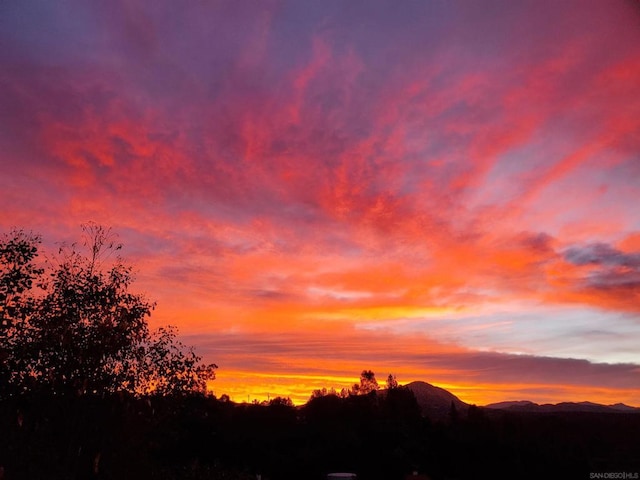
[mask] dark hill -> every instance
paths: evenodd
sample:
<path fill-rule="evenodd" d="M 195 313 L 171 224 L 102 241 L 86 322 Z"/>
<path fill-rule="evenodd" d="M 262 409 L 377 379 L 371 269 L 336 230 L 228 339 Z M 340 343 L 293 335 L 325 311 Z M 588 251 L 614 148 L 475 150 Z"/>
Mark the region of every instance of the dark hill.
<path fill-rule="evenodd" d="M 469 405 L 462 401 L 454 395 L 446 390 L 421 381 L 415 381 L 406 385 L 414 394 L 423 414 L 429 418 L 435 420 L 444 420 L 450 415 L 452 402 L 458 413 L 466 413 L 469 407 Z"/>

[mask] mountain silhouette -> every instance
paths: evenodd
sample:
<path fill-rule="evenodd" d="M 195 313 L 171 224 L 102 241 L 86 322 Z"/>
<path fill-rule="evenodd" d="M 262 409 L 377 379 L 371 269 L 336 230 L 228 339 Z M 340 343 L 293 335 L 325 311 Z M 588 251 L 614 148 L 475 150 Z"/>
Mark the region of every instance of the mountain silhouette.
<path fill-rule="evenodd" d="M 493 403 L 486 405 L 485 408 L 498 409 L 522 409 L 533 408 L 538 405 L 530 401 L 523 400 L 519 401 L 505 401 Z"/>
<path fill-rule="evenodd" d="M 640 413 L 640 408 L 618 403 L 610 405 L 605 405 L 586 401 L 580 402 L 563 402 L 555 404 L 540 404 L 526 400 L 506 401 L 488 404 L 482 408 L 493 410 L 501 410 L 517 412 L 558 413 L 570 412 L 597 413 Z M 450 416 L 452 403 L 458 413 L 466 414 L 470 406 L 448 391 L 444 389 L 422 381 L 415 381 L 404 386 L 412 391 L 423 414 L 434 420 L 445 420 Z"/>
<path fill-rule="evenodd" d="M 539 404 L 529 401 L 506 401 L 486 405 L 485 408 L 497 410 L 504 410 L 522 412 L 582 412 L 605 413 L 640 413 L 640 408 L 638 408 L 619 403 L 612 405 L 605 405 L 586 401 L 584 402 L 563 402 L 556 404 Z"/>
<path fill-rule="evenodd" d="M 445 389 L 420 381 L 414 381 L 404 386 L 412 391 L 423 414 L 429 418 L 436 420 L 446 419 L 450 414 L 453 405 L 458 413 L 466 413 L 470 406 Z"/>

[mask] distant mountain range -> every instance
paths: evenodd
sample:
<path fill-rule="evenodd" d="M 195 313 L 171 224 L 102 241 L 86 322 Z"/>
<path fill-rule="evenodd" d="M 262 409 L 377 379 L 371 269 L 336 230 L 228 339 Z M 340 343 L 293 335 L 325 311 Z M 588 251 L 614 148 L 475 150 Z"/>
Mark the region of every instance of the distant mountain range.
<path fill-rule="evenodd" d="M 583 412 L 606 413 L 640 413 L 640 408 L 638 408 L 619 403 L 611 405 L 606 405 L 589 402 L 564 402 L 556 404 L 539 404 L 529 401 L 506 401 L 486 405 L 485 408 L 500 410 L 516 411 L 521 412 Z"/>
<path fill-rule="evenodd" d="M 609 405 L 604 405 L 591 402 L 564 402 L 556 404 L 539 404 L 529 401 L 506 401 L 504 402 L 494 403 L 481 407 L 487 409 L 520 412 L 581 412 L 604 413 L 640 413 L 640 409 L 620 403 Z M 466 414 L 470 406 L 445 389 L 420 381 L 415 381 L 406 385 L 414 394 L 423 414 L 432 419 L 446 419 L 451 413 L 453 405 L 458 414 Z"/>

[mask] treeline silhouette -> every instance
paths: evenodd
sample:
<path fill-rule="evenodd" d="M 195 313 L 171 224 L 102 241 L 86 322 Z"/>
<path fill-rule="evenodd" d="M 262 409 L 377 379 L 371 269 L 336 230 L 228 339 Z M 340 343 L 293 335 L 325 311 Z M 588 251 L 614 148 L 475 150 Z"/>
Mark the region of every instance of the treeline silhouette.
<path fill-rule="evenodd" d="M 314 398 L 300 408 L 278 398 L 267 404 L 238 404 L 202 394 L 135 397 L 130 394 L 116 394 L 71 396 L 42 393 L 13 396 L 0 401 L 0 463 L 6 479 L 180 479 L 255 479 L 258 473 L 265 479 L 323 479 L 329 471 L 357 472 L 359 479 L 401 479 L 414 470 L 428 475 L 430 479 L 496 478 L 500 479 L 589 478 L 590 472 L 637 472 L 640 415 L 628 413 L 610 414 L 583 413 L 539 414 L 485 410 L 474 406 L 465 414 L 435 420 L 423 416 L 410 390 L 400 387 L 392 391 L 342 397 L 331 395 Z"/>
<path fill-rule="evenodd" d="M 371 370 L 364 370 L 354 387 L 340 391 L 321 389 L 313 392 L 307 404 L 296 408 L 288 398 L 278 398 L 259 404 L 236 404 L 225 395 L 218 399 L 207 393 L 206 382 L 214 378 L 215 365 L 203 365 L 194 351 L 176 341 L 176 331 L 168 328 L 151 333 L 146 322 L 154 306 L 141 296 L 131 293 L 132 271 L 116 254 L 120 247 L 109 230 L 88 224 L 83 245 L 63 246 L 55 257 L 39 262 L 39 237 L 20 230 L 9 232 L 0 243 L 0 479 L 256 479 L 323 479 L 329 471 L 357 472 L 359 479 L 403 479 L 407 473 L 417 471 L 434 480 L 462 478 L 588 478 L 590 472 L 639 471 L 638 456 L 640 414 L 544 413 L 493 411 L 472 406 L 461 413 L 453 403 L 445 415 L 426 414 L 412 391 L 389 374 L 387 388 L 381 390 Z"/>

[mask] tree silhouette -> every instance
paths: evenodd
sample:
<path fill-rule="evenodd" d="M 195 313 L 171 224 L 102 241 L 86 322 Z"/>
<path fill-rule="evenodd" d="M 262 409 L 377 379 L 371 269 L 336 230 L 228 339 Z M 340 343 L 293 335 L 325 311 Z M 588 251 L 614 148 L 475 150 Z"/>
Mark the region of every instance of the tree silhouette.
<path fill-rule="evenodd" d="M 366 395 L 379 389 L 379 386 L 375 377 L 375 373 L 371 370 L 363 370 L 360 377 L 360 384 L 355 384 L 352 388 L 352 394 L 357 395 Z"/>
<path fill-rule="evenodd" d="M 14 229 L 9 234 L 5 234 L 0 241 L 0 388 L 11 385 L 18 374 L 26 368 L 22 361 L 25 356 L 21 339 L 25 337 L 29 319 L 35 309 L 35 301 L 31 293 L 34 284 L 43 275 L 43 269 L 37 267 L 35 261 L 38 254 L 38 246 L 41 242 L 40 237 L 23 231 Z"/>
<path fill-rule="evenodd" d="M 201 365 L 199 356 L 176 340 L 175 328 L 166 328 L 150 333 L 147 320 L 155 306 L 141 295 L 131 293 L 130 288 L 134 280 L 133 271 L 116 253 L 121 247 L 112 231 L 93 224 L 83 225 L 84 240 L 82 248 L 75 244 L 60 247 L 58 254 L 43 268 L 37 268 L 34 263 L 40 241 L 39 237 L 13 230 L 0 244 L 0 303 L 2 323 L 0 350 L 5 358 L 3 362 L 8 387 L 23 391 L 40 390 L 55 392 L 102 393 L 125 391 L 137 394 L 171 394 L 206 390 L 206 381 L 215 377 L 215 365 Z"/>
<path fill-rule="evenodd" d="M 167 395 L 182 395 L 197 392 L 205 393 L 207 381 L 215 379 L 216 364 L 205 365 L 200 363 L 200 357 L 196 355 L 192 347 L 187 347 L 176 339 L 178 330 L 172 326 L 159 328 L 145 339 L 141 348 L 142 355 L 134 359 L 138 362 L 134 370 L 133 383 L 128 387 L 132 390 L 144 394 Z"/>

